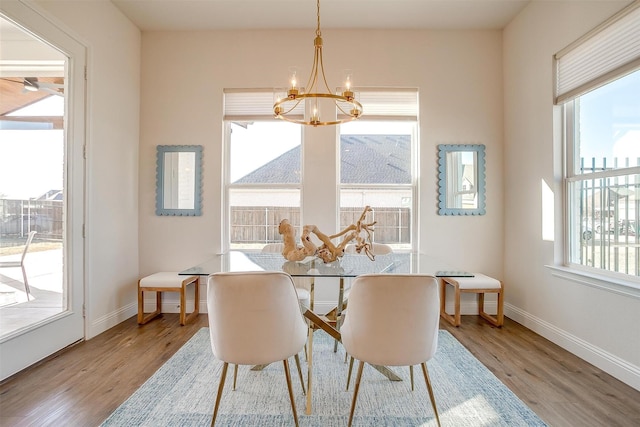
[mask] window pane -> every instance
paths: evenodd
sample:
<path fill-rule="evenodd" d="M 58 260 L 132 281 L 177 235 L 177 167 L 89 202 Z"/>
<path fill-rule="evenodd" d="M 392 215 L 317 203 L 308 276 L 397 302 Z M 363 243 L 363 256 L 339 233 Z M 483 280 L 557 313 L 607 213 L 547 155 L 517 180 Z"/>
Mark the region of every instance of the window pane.
<path fill-rule="evenodd" d="M 412 133 L 414 126 L 413 122 L 368 122 L 352 122 L 342 125 L 340 130 L 341 160 L 340 176 L 342 184 L 411 184 L 411 149 Z"/>
<path fill-rule="evenodd" d="M 230 183 L 235 184 L 292 184 L 301 182 L 300 164 L 301 166 L 301 127 L 292 123 L 277 121 L 269 122 L 231 123 L 230 152 Z"/>
<path fill-rule="evenodd" d="M 243 189 L 230 189 L 229 203 L 230 209 L 230 249 L 261 248 L 264 244 L 283 241 L 278 232 L 278 225 L 282 219 L 288 219 L 293 226 L 299 229 L 300 223 L 300 190 Z"/>
<path fill-rule="evenodd" d="M 412 152 L 416 123 L 407 121 L 391 122 L 362 121 L 343 124 L 340 129 L 341 156 L 340 181 L 340 228 L 344 229 L 358 220 L 365 206 L 372 206 L 373 212 L 366 217 L 375 223 L 371 241 L 392 245 L 396 249 L 410 249 L 412 240 L 413 184 L 412 169 Z"/>
<path fill-rule="evenodd" d="M 410 248 L 411 238 L 411 222 L 412 192 L 411 188 L 397 190 L 391 189 L 350 188 L 341 190 L 340 197 L 340 226 L 341 230 L 352 224 L 356 223 L 362 213 L 365 206 L 372 206 L 373 212 L 368 214 L 367 221 L 376 222 L 373 233 L 371 237 L 373 241 L 392 245 L 397 248 Z"/>
<path fill-rule="evenodd" d="M 640 237 L 638 233 L 639 213 L 640 175 L 635 174 L 627 176 L 586 180 L 571 183 L 570 190 L 572 197 L 570 201 L 570 210 L 573 220 L 571 230 L 571 261 L 578 264 L 620 273 L 638 276 L 640 272 Z"/>
<path fill-rule="evenodd" d="M 575 115 L 576 173 L 588 173 L 597 171 L 622 168 L 640 165 L 640 69 L 622 78 L 579 97 L 576 102 Z"/>

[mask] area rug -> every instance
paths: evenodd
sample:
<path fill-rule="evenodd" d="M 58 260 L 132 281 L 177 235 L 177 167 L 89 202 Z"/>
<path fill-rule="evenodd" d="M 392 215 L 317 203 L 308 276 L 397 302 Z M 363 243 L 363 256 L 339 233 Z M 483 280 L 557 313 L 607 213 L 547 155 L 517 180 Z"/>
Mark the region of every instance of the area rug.
<path fill-rule="evenodd" d="M 206 426 L 210 424 L 222 363 L 213 357 L 207 328 L 202 328 L 171 358 L 103 423 L 102 427 L 125 426 Z M 462 427 L 467 426 L 546 426 L 543 421 L 502 383 L 449 333 L 441 329 L 436 355 L 428 364 L 442 426 Z M 404 381 L 391 382 L 369 366 L 365 365 L 353 424 L 357 426 L 437 426 L 420 367 L 414 368 L 415 390 L 411 391 L 409 369 L 398 367 L 392 368 Z M 232 391 L 233 369 L 229 369 L 216 426 L 287 426 L 294 425 L 282 363 L 275 363 L 258 372 L 243 366 L 239 368 L 236 391 Z M 345 390 L 348 365 L 344 361 L 344 351 L 340 346 L 337 353 L 333 353 L 333 339 L 320 330 L 315 334 L 313 350 L 313 415 L 305 415 L 306 398 L 302 393 L 299 378 L 292 359 L 291 372 L 300 426 L 347 426 L 353 388 L 353 378 L 349 392 Z M 303 371 L 306 379 L 306 365 L 303 360 Z"/>

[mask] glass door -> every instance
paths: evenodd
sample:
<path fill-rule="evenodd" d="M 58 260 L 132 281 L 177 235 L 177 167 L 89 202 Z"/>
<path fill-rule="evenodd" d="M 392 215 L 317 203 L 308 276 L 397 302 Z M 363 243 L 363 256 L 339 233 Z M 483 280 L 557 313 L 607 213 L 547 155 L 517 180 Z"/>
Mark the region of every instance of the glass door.
<path fill-rule="evenodd" d="M 83 298 L 83 241 L 82 236 L 84 184 L 84 160 L 81 155 L 84 142 L 84 49 L 70 42 L 67 36 L 34 11 L 17 2 L 7 2 L 0 11 L 0 350 L 2 379 L 84 337 Z"/>

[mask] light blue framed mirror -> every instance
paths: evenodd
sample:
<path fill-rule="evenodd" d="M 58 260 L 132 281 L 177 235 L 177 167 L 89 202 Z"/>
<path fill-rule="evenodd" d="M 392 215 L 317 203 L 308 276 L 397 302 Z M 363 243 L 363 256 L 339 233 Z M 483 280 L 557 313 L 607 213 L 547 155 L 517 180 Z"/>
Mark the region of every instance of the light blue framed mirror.
<path fill-rule="evenodd" d="M 200 216 L 202 211 L 201 207 L 202 197 L 202 145 L 157 145 L 156 193 L 156 215 L 163 216 Z"/>
<path fill-rule="evenodd" d="M 481 144 L 453 144 L 451 145 L 438 145 L 438 186 L 439 190 L 438 211 L 439 215 L 482 215 L 486 214 L 485 205 L 485 146 Z"/>

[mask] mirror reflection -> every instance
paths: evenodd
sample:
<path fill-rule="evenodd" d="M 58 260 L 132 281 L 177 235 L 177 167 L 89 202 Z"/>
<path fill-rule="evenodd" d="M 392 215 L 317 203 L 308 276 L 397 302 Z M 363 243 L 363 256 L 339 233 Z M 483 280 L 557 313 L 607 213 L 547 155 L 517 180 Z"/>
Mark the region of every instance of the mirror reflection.
<path fill-rule="evenodd" d="M 158 146 L 157 161 L 157 192 L 156 215 L 171 215 L 192 216 L 201 215 L 201 160 L 202 146 Z"/>
<path fill-rule="evenodd" d="M 194 209 L 195 205 L 195 153 L 191 152 L 173 152 L 171 153 L 164 153 L 164 182 L 163 207 L 166 209 Z"/>
<path fill-rule="evenodd" d="M 476 175 L 477 171 L 477 157 L 475 152 L 463 151 L 446 152 L 447 177 L 446 208 L 469 209 L 473 209 L 477 208 L 477 179 Z"/>
<path fill-rule="evenodd" d="M 439 145 L 439 215 L 481 215 L 485 214 L 484 190 L 485 172 L 484 145 Z"/>

